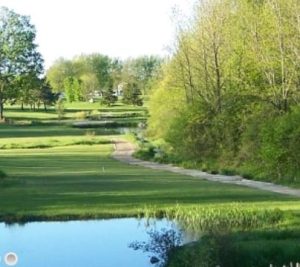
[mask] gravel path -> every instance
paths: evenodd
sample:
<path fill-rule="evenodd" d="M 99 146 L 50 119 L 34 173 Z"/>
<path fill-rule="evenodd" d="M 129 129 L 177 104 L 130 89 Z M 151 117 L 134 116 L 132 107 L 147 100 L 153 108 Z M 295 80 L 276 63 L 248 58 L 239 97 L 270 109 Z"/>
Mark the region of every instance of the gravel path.
<path fill-rule="evenodd" d="M 174 166 L 170 164 L 162 164 L 153 162 L 145 161 L 137 159 L 132 156 L 135 150 L 135 146 L 131 143 L 126 141 L 120 140 L 114 140 L 115 148 L 113 155 L 114 158 L 122 162 L 129 164 L 136 165 L 158 170 L 170 171 L 172 172 L 190 176 L 211 181 L 223 183 L 239 185 L 282 194 L 293 196 L 300 197 L 300 190 L 295 189 L 280 185 L 276 185 L 272 183 L 257 181 L 249 180 L 239 176 L 214 175 L 198 170 L 190 169 L 186 169 L 179 167 Z"/>

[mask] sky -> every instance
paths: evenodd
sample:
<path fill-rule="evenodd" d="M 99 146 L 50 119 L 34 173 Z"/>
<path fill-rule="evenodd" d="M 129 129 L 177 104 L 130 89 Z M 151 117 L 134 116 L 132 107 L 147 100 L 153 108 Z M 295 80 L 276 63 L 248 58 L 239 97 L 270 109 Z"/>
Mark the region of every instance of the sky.
<path fill-rule="evenodd" d="M 174 39 L 175 25 L 172 19 L 172 11 L 174 8 L 179 9 L 184 16 L 188 16 L 191 13 L 194 0 L 0 0 L 0 6 L 5 6 L 16 11 L 17 13 L 31 17 L 31 23 L 35 25 L 37 32 L 36 42 L 39 46 L 39 50 L 44 58 L 46 68 L 50 67 L 53 62 L 60 57 L 71 58 L 76 55 L 94 53 L 99 53 L 122 59 L 152 54 L 157 55 L 168 55 Z"/>

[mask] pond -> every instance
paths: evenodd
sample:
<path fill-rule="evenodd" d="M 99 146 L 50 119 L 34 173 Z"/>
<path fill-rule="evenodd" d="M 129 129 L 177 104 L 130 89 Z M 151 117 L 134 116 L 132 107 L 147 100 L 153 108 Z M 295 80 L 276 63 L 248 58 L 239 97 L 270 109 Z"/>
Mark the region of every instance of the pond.
<path fill-rule="evenodd" d="M 8 225 L 0 223 L 0 255 L 1 259 L 0 266 L 6 266 L 3 259 L 5 254 L 9 252 L 15 252 L 18 256 L 18 264 L 15 266 L 24 267 L 84 267 L 145 267 L 152 266 L 149 261 L 149 255 L 139 251 L 135 251 L 127 246 L 134 241 L 147 241 L 149 238 L 147 232 L 151 229 L 159 230 L 164 228 L 167 229 L 174 229 L 175 225 L 165 220 L 157 220 L 148 227 L 145 220 L 140 220 L 133 218 L 127 218 L 123 219 L 116 219 L 85 221 L 53 222 L 35 222 L 22 225 L 18 224 Z"/>

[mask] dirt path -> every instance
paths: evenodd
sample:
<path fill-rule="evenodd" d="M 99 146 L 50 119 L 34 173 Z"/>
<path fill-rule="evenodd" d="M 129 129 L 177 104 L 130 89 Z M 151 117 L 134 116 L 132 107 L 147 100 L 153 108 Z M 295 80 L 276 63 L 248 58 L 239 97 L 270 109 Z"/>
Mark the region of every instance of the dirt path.
<path fill-rule="evenodd" d="M 131 143 L 126 141 L 120 140 L 114 140 L 115 146 L 115 150 L 113 154 L 114 158 L 122 162 L 126 163 L 145 167 L 158 170 L 163 170 L 190 176 L 211 181 L 223 183 L 239 185 L 277 193 L 293 196 L 300 197 L 300 190 L 294 189 L 288 187 L 266 182 L 256 181 L 245 179 L 240 176 L 235 176 L 215 175 L 200 171 L 201 170 L 186 169 L 179 167 L 174 166 L 170 164 L 163 164 L 136 159 L 132 155 L 135 150 L 135 146 Z"/>

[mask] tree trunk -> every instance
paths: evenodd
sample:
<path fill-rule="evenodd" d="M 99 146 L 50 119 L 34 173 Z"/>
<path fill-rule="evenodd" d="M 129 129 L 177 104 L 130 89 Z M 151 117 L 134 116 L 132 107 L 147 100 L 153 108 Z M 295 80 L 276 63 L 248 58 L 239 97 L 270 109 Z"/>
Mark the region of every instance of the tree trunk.
<path fill-rule="evenodd" d="M 44 110 L 47 111 L 47 106 L 45 102 L 44 103 Z"/>
<path fill-rule="evenodd" d="M 21 110 L 24 110 L 24 104 L 22 100 L 21 105 Z"/>
<path fill-rule="evenodd" d="M 3 102 L 4 101 L 0 100 L 0 120 L 2 121 L 4 119 L 3 114 L 3 109 L 4 107 Z"/>

